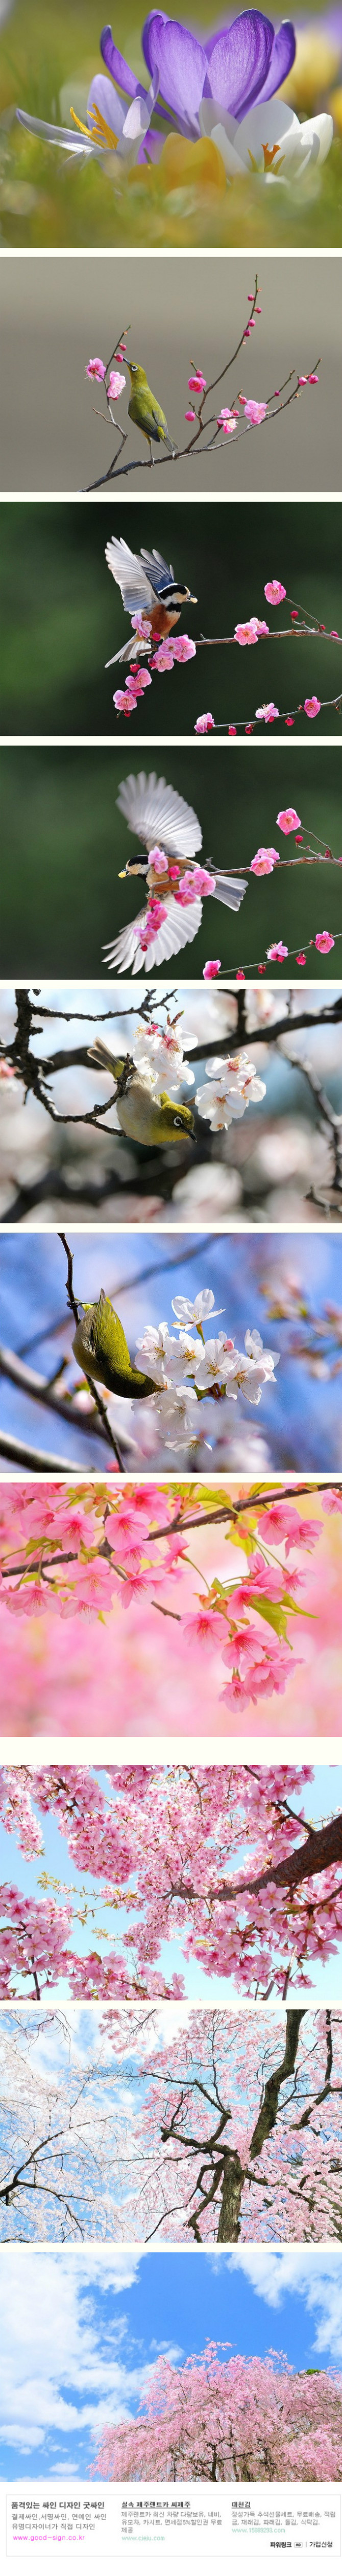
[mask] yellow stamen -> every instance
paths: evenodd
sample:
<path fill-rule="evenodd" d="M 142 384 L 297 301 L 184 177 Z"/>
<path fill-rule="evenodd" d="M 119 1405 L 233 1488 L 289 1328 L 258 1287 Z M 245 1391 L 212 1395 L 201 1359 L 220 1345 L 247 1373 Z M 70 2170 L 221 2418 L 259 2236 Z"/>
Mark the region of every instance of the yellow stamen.
<path fill-rule="evenodd" d="M 276 142 L 273 147 L 269 147 L 265 143 L 262 147 L 264 158 L 264 171 L 272 169 L 272 164 L 277 154 L 279 157 L 279 146 Z M 258 175 L 260 167 L 249 149 L 248 156 L 250 161 L 251 169 Z M 278 170 L 284 165 L 285 155 L 281 155 L 278 159 Z"/>
<path fill-rule="evenodd" d="M 72 106 L 70 112 L 71 118 L 78 130 L 85 136 L 89 143 L 90 138 L 89 133 L 89 128 L 84 125 L 79 119 Z"/>
<path fill-rule="evenodd" d="M 262 146 L 264 155 L 264 166 L 265 170 L 271 169 L 274 160 L 277 154 L 279 155 L 279 146 L 276 142 L 270 149 L 267 144 Z M 278 168 L 283 165 L 285 156 L 283 154 L 280 161 L 278 157 Z"/>
<path fill-rule="evenodd" d="M 113 130 L 107 124 L 96 102 L 89 110 L 89 116 L 92 121 L 94 129 L 95 137 L 100 142 L 104 141 L 110 149 L 118 149 L 118 139 Z"/>
<path fill-rule="evenodd" d="M 93 140 L 104 141 L 112 149 L 117 149 L 117 138 L 112 130 L 106 124 L 96 104 L 89 111 L 89 116 L 92 121 L 94 131 Z M 77 128 L 86 138 L 88 142 L 92 139 L 88 126 L 84 125 L 71 106 L 70 112 L 71 118 Z"/>

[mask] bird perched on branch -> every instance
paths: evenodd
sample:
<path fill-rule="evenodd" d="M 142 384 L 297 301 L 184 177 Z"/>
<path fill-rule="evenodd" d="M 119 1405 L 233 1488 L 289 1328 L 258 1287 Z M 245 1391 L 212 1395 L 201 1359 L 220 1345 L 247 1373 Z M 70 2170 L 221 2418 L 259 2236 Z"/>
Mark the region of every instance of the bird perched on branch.
<path fill-rule="evenodd" d="M 196 812 L 162 777 L 140 773 L 121 782 L 117 803 L 131 831 L 145 846 L 145 852 L 128 859 L 120 875 L 141 877 L 146 882 L 148 902 L 135 919 L 103 952 L 108 966 L 122 972 L 146 972 L 146 956 L 149 969 L 178 952 L 197 935 L 202 920 L 202 897 L 196 886 L 196 868 L 191 866 L 202 846 L 202 831 Z M 205 865 L 205 875 L 210 881 L 210 893 L 226 907 L 237 912 L 247 888 L 247 879 L 215 870 L 210 859 Z M 152 908 L 158 904 L 164 915 L 159 924 Z M 185 877 L 190 898 L 181 902 Z M 190 881 L 193 874 L 194 894 L 192 899 Z"/>
<path fill-rule="evenodd" d="M 114 579 L 120 588 L 125 611 L 132 616 L 138 613 L 149 622 L 150 631 L 146 639 L 133 634 L 104 667 L 109 668 L 116 662 L 133 662 L 151 651 L 151 638 L 165 638 L 179 621 L 181 610 L 186 603 L 197 604 L 196 598 L 185 584 L 177 582 L 171 565 L 167 564 L 157 550 L 142 548 L 140 556 L 134 555 L 124 540 L 112 538 L 105 549 L 107 563 Z"/>
<path fill-rule="evenodd" d="M 102 1039 L 97 1039 L 88 1051 L 89 1060 L 109 1072 L 116 1086 L 115 1103 L 120 1128 L 123 1134 L 147 1146 L 163 1146 L 174 1143 L 179 1132 L 190 1140 L 194 1130 L 194 1118 L 192 1109 L 186 1105 L 177 1104 L 167 1093 L 154 1087 L 149 1074 L 142 1075 L 129 1055 L 118 1060 Z"/>
<path fill-rule="evenodd" d="M 123 1326 L 103 1288 L 101 1288 L 97 1303 L 85 1305 L 74 1336 L 72 1347 L 76 1358 L 87 1376 L 103 1383 L 110 1392 L 119 1396 L 146 1399 L 155 1391 L 155 1382 L 132 1365 Z"/>
<path fill-rule="evenodd" d="M 172 455 L 176 453 L 174 442 L 170 439 L 165 415 L 149 386 L 144 368 L 138 364 L 127 362 L 131 380 L 131 395 L 128 405 L 128 415 L 144 436 L 150 447 L 150 466 L 154 464 L 151 442 L 164 443 Z"/>

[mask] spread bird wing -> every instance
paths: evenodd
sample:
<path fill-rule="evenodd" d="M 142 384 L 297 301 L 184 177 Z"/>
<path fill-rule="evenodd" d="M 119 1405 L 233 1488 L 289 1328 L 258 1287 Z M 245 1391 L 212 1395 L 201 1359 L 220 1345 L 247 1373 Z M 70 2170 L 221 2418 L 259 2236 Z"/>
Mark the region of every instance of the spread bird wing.
<path fill-rule="evenodd" d="M 200 898 L 182 908 L 173 897 L 167 900 L 167 914 L 148 949 L 148 970 L 180 951 L 187 943 L 195 938 L 200 927 L 202 915 L 202 903 Z M 146 922 L 147 913 L 145 908 L 114 943 L 109 943 L 103 953 L 107 966 L 117 968 L 119 972 L 146 973 L 147 958 L 140 946 L 140 934 Z"/>
<path fill-rule="evenodd" d="M 140 558 L 134 555 L 124 540 L 118 540 L 114 537 L 107 544 L 105 551 L 108 566 L 121 591 L 124 609 L 130 614 L 140 611 L 149 615 L 155 605 L 155 588 L 148 576 L 148 572 Z"/>
<path fill-rule="evenodd" d="M 215 870 L 215 884 L 212 889 L 214 898 L 218 900 L 228 908 L 235 912 L 239 910 L 243 897 L 247 890 L 248 880 L 241 877 L 236 878 L 219 872 Z"/>
<path fill-rule="evenodd" d="M 141 773 L 136 776 L 130 775 L 120 785 L 117 803 L 120 812 L 124 815 L 129 828 L 137 838 L 145 842 L 147 849 L 152 848 L 155 843 L 160 844 L 165 853 L 180 859 L 191 859 L 202 846 L 202 832 L 195 810 L 162 778 L 153 773 L 147 775 Z"/>
<path fill-rule="evenodd" d="M 157 597 L 162 593 L 164 588 L 170 581 L 174 582 L 175 577 L 172 565 L 167 563 L 160 553 L 155 548 L 151 551 L 145 548 L 141 548 L 141 563 L 146 569 L 146 573 L 149 577 L 154 593 Z"/>

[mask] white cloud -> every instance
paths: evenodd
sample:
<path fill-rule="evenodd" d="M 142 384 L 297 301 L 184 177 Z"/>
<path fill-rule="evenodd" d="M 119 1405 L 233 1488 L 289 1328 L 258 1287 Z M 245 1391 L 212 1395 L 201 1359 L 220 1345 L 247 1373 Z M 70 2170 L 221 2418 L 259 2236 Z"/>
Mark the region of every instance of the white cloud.
<path fill-rule="evenodd" d="M 115 2420 L 131 2411 L 132 2403 L 143 2392 L 147 2366 L 125 2367 L 120 2352 L 126 2321 L 121 2306 L 104 2319 L 97 2309 L 96 2288 L 119 2295 L 135 2281 L 139 2268 L 139 2255 L 122 2247 L 107 2254 L 94 2249 L 55 2255 L 20 2246 L 3 2248 L 0 2282 L 0 2426 L 5 2440 L 34 2448 L 51 2430 L 60 2434 L 89 2426 L 93 2439 L 106 2419 Z"/>
<path fill-rule="evenodd" d="M 322 2253 L 320 2249 L 313 2247 L 309 2251 L 289 2248 L 277 2254 L 265 2248 L 256 2247 L 231 2253 L 228 2258 L 230 2268 L 243 2271 L 256 2295 L 262 2298 L 270 2308 L 280 2308 L 287 2293 L 300 2294 L 308 2312 L 315 2315 L 316 2325 L 312 2349 L 318 2352 L 327 2352 L 336 2362 L 342 2358 L 342 2257 L 337 2247 Z"/>

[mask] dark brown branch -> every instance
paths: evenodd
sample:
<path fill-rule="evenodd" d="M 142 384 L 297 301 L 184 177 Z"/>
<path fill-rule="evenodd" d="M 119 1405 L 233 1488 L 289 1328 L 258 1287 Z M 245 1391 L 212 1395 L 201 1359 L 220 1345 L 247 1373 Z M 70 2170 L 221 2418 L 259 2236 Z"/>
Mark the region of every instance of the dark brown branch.
<path fill-rule="evenodd" d="M 123 1461 L 119 1444 L 110 1424 L 104 1402 L 100 1394 L 96 1383 L 83 1371 L 84 1376 L 101 1421 L 102 1427 L 116 1458 L 117 1463 L 122 1472 Z M 74 1293 L 73 1282 L 73 1256 L 64 1233 L 60 1231 L 59 1238 L 65 1250 L 67 1258 L 67 1300 L 77 1326 L 79 1322 L 79 1307 Z"/>

